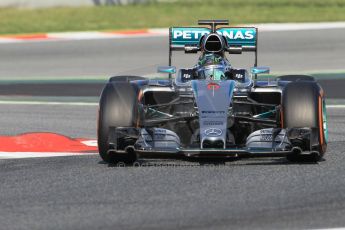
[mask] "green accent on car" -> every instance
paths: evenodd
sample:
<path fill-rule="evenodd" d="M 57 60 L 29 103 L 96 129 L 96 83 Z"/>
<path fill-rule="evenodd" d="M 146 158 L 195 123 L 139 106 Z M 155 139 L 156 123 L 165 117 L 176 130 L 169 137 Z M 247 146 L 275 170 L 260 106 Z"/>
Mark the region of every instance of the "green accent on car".
<path fill-rule="evenodd" d="M 271 117 L 275 112 L 276 114 L 276 110 L 271 110 L 269 111 L 255 115 L 254 117 L 257 118 L 267 118 Z"/>
<path fill-rule="evenodd" d="M 235 81 L 231 81 L 229 88 L 229 95 L 231 98 L 235 87 Z"/>
<path fill-rule="evenodd" d="M 251 69 L 251 73 L 254 74 L 268 74 L 270 70 L 269 67 L 254 67 L 252 68 Z"/>
<path fill-rule="evenodd" d="M 165 73 L 172 74 L 176 73 L 176 67 L 174 66 L 159 66 L 157 70 L 159 73 Z"/>
<path fill-rule="evenodd" d="M 223 59 L 220 55 L 210 54 L 207 54 L 203 55 L 199 58 L 198 65 L 202 66 L 207 65 L 214 65 L 221 64 L 223 60 Z"/>
<path fill-rule="evenodd" d="M 214 80 L 218 81 L 219 80 L 223 80 L 224 76 L 224 73 L 222 71 L 214 69 L 213 72 L 214 70 L 214 76 L 213 74 Z"/>
<path fill-rule="evenodd" d="M 256 28 L 250 27 L 224 27 L 217 29 L 216 33 L 220 34 L 220 35 L 224 36 L 229 46 L 257 46 L 256 41 L 257 42 L 256 38 L 257 34 Z M 171 40 L 171 44 L 174 45 L 184 46 L 187 45 L 198 45 L 202 36 L 209 34 L 212 31 L 208 28 L 200 27 L 171 27 L 171 35 L 170 33 Z"/>
<path fill-rule="evenodd" d="M 192 81 L 192 88 L 196 97 L 198 96 L 198 90 L 197 83 L 194 81 Z"/>

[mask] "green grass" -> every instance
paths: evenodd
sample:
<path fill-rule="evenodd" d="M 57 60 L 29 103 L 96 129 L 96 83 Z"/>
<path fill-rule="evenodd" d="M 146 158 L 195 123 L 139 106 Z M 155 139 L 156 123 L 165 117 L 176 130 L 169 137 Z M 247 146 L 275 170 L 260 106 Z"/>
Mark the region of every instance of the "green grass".
<path fill-rule="evenodd" d="M 232 24 L 278 22 L 308 22 L 331 21 L 345 21 L 345 0 L 216 0 L 212 1 L 208 0 L 179 0 L 172 2 L 139 4 L 135 5 L 100 7 L 62 8 L 38 9 L 24 9 L 4 8 L 0 9 L 0 34 L 32 33 L 43 32 L 74 31 L 97 30 L 113 30 L 164 27 L 168 27 L 174 25 L 195 25 L 198 19 L 230 19 Z"/>

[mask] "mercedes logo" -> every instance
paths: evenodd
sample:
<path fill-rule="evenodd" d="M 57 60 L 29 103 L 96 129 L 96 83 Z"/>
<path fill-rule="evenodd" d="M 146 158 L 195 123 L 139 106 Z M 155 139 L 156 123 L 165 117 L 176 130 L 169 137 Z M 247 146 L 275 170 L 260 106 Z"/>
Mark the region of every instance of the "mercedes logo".
<path fill-rule="evenodd" d="M 206 130 L 205 129 L 205 134 L 208 136 L 214 137 L 219 136 L 222 134 L 222 130 L 217 128 L 211 128 Z"/>

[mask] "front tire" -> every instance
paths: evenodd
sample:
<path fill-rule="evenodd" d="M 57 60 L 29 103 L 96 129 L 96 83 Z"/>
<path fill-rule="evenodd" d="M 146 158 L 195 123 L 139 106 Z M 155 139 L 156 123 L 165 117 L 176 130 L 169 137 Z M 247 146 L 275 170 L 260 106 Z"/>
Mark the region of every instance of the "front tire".
<path fill-rule="evenodd" d="M 135 84 L 123 81 L 117 82 L 109 82 L 104 88 L 101 95 L 99 104 L 98 123 L 97 131 L 98 141 L 98 147 L 100 156 L 105 162 L 110 163 L 124 162 L 129 164 L 136 160 L 136 154 L 115 154 L 117 153 L 109 154 L 108 150 L 111 148 L 109 141 L 109 129 L 119 127 L 134 127 L 138 116 L 137 108 L 138 102 L 137 96 L 138 94 L 138 90 Z M 127 144 L 131 144 L 130 143 L 122 143 L 121 145 Z"/>
<path fill-rule="evenodd" d="M 295 81 L 287 84 L 283 91 L 282 102 L 282 128 L 303 128 L 307 127 L 312 128 L 317 128 L 318 142 L 315 150 L 320 154 L 304 155 L 292 154 L 287 156 L 287 160 L 295 162 L 304 162 L 309 161 L 316 162 L 321 160 L 325 152 L 326 152 L 328 135 L 327 130 L 327 121 L 325 101 L 322 88 L 315 82 L 311 81 Z"/>

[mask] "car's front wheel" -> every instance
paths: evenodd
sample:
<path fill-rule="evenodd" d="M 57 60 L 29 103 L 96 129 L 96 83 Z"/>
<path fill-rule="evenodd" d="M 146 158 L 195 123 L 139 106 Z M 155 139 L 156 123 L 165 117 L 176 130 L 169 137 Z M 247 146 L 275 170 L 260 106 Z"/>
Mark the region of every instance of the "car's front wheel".
<path fill-rule="evenodd" d="M 118 127 L 134 127 L 137 120 L 138 114 L 137 108 L 138 102 L 138 91 L 135 84 L 123 81 L 117 82 L 109 82 L 104 88 L 101 95 L 99 105 L 98 122 L 97 133 L 99 154 L 104 161 L 108 163 L 116 163 L 121 161 L 127 163 L 133 163 L 136 159 L 135 154 L 117 154 L 111 150 L 111 154 L 109 151 L 111 147 L 109 141 L 110 129 Z M 126 147 L 123 145 L 130 145 L 132 140 L 123 140 L 122 147 Z"/>
<path fill-rule="evenodd" d="M 287 84 L 283 91 L 282 102 L 282 128 L 317 128 L 317 143 L 314 147 L 318 154 L 305 155 L 293 154 L 287 156 L 287 159 L 291 161 L 311 161 L 315 162 L 321 160 L 326 150 L 327 146 L 328 135 L 327 122 L 326 107 L 323 90 L 316 82 L 310 81 L 298 81 Z"/>

